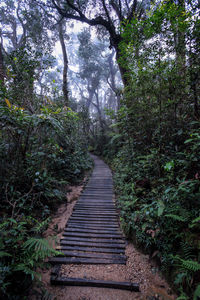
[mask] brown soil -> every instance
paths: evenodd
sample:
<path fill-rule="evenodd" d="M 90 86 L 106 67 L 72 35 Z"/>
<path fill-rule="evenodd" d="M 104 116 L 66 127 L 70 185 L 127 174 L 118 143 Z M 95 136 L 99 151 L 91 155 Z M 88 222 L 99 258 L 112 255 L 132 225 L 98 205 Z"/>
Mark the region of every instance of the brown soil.
<path fill-rule="evenodd" d="M 139 293 L 114 289 L 83 287 L 50 286 L 50 274 L 51 270 L 41 270 L 42 282 L 46 290 L 53 296 L 51 299 L 64 300 L 130 300 L 134 299 L 151 300 L 172 300 L 176 299 L 167 283 L 161 276 L 155 263 L 149 260 L 149 256 L 141 253 L 136 249 L 132 243 L 128 242 L 126 249 L 127 261 L 126 265 L 62 265 L 60 273 L 62 276 L 71 277 L 106 280 L 119 281 L 130 281 L 135 283 L 139 283 L 141 292 Z M 68 202 L 60 206 L 44 236 L 46 237 L 57 234 L 59 242 L 65 226 L 72 212 L 74 206 L 82 190 L 84 185 L 80 186 L 70 187 L 71 191 L 67 196 Z M 45 299 L 38 296 L 30 295 L 29 299 L 34 300 Z"/>

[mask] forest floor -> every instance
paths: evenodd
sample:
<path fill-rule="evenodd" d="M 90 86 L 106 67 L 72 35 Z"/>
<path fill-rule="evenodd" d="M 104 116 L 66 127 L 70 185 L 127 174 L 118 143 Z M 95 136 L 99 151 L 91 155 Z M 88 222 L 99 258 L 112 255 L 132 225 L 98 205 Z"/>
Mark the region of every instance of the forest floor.
<path fill-rule="evenodd" d="M 130 281 L 134 283 L 139 283 L 141 292 L 137 293 L 128 291 L 113 289 L 86 287 L 50 286 L 50 276 L 51 270 L 39 270 L 42 277 L 42 282 L 45 289 L 52 295 L 51 299 L 64 300 L 130 300 L 134 299 L 149 300 L 175 300 L 176 298 L 168 284 L 159 271 L 159 269 L 155 262 L 150 260 L 148 255 L 143 254 L 135 248 L 132 242 L 128 241 L 126 248 L 127 264 L 125 265 L 62 265 L 60 273 L 66 277 L 72 277 L 104 280 L 121 281 Z M 73 210 L 73 208 L 84 186 L 84 185 L 70 187 L 71 192 L 67 194 L 67 199 L 66 203 L 61 205 L 53 217 L 48 229 L 44 232 L 44 237 L 48 237 L 57 234 L 58 242 L 62 236 L 65 226 Z M 32 291 L 29 297 L 30 300 L 37 300 L 44 299 L 34 295 L 33 291 Z"/>

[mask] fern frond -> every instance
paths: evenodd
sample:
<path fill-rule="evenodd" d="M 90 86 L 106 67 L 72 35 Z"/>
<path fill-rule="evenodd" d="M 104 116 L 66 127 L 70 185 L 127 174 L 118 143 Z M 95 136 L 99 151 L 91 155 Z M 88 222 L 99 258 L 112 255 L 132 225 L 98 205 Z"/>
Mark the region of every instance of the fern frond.
<path fill-rule="evenodd" d="M 200 284 L 199 284 L 196 289 L 194 293 L 194 295 L 193 300 L 198 300 L 200 297 Z"/>
<path fill-rule="evenodd" d="M 181 247 L 181 251 L 183 254 L 184 259 L 187 260 L 192 260 L 196 257 L 195 256 L 193 253 L 193 248 L 186 242 L 182 242 L 184 241 L 180 242 Z"/>
<path fill-rule="evenodd" d="M 33 252 L 33 255 L 36 260 L 40 259 L 44 259 L 48 257 L 56 255 L 60 255 L 61 253 L 52 248 L 49 244 L 49 241 L 45 239 L 39 238 L 33 238 L 33 237 L 29 239 L 24 243 L 24 248 L 29 251 Z"/>
<path fill-rule="evenodd" d="M 0 251 L 0 258 L 4 257 L 13 256 L 8 253 L 3 251 Z"/>
<path fill-rule="evenodd" d="M 195 272 L 200 271 L 200 264 L 198 262 L 191 260 L 181 260 L 182 264 L 182 268 L 183 267 L 188 270 L 191 271 Z"/>
<path fill-rule="evenodd" d="M 187 218 L 184 218 L 184 217 L 172 214 L 166 214 L 165 217 L 172 218 L 174 220 L 182 222 L 186 222 L 187 220 Z"/>
<path fill-rule="evenodd" d="M 200 216 L 198 217 L 193 220 L 192 221 L 189 225 L 189 228 L 192 228 L 198 225 L 200 225 Z"/>
<path fill-rule="evenodd" d="M 13 270 L 16 271 L 21 271 L 27 275 L 30 275 L 33 281 L 36 278 L 41 279 L 41 275 L 38 273 L 34 271 L 25 264 L 21 263 L 22 264 L 17 265 L 15 269 Z"/>
<path fill-rule="evenodd" d="M 48 224 L 50 220 L 49 216 L 47 219 L 42 222 L 38 222 L 36 219 L 37 223 L 33 228 L 32 231 L 37 233 L 41 233 L 42 232 L 45 227 L 46 229 L 46 227 Z"/>
<path fill-rule="evenodd" d="M 183 295 L 183 293 L 175 300 L 188 300 L 189 299 L 185 293 Z"/>
<path fill-rule="evenodd" d="M 191 260 L 185 260 L 180 257 L 177 255 L 173 257 L 178 263 L 179 261 L 179 266 L 185 270 L 192 271 L 190 272 L 195 272 L 200 271 L 200 265 L 197 261 Z"/>

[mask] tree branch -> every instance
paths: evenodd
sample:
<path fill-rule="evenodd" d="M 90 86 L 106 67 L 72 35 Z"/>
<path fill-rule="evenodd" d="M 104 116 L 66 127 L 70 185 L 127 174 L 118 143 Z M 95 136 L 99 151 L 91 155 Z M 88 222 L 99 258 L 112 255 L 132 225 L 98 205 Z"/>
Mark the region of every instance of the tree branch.
<path fill-rule="evenodd" d="M 64 10 L 59 6 L 57 4 L 55 1 L 56 0 L 52 0 L 52 4 L 53 3 L 55 7 L 61 15 L 62 16 L 68 19 L 76 20 L 87 24 L 93 26 L 100 25 L 105 27 L 109 33 L 113 40 L 114 39 L 119 38 L 112 23 L 110 18 L 110 16 L 108 21 L 103 18 L 102 16 L 98 16 L 98 17 L 92 19 L 88 19 L 81 11 L 67 0 L 67 2 L 68 6 L 74 10 L 79 15 L 75 15 L 71 13 L 69 13 L 65 10 Z M 105 6 L 106 10 L 108 9 Z M 103 0 L 102 0 L 103 2 L 105 1 Z"/>
<path fill-rule="evenodd" d="M 112 7 L 116 13 L 120 21 L 120 23 L 123 19 L 123 17 L 121 13 L 121 1 L 118 2 L 120 2 L 120 6 L 118 7 L 116 3 L 114 1 L 110 1 L 112 2 L 110 3 Z"/>

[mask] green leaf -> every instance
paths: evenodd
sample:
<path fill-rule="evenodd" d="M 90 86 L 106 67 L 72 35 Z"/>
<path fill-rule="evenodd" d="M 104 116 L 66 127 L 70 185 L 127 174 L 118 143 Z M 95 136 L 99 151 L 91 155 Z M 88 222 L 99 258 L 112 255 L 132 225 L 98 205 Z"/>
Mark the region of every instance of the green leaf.
<path fill-rule="evenodd" d="M 200 296 L 200 284 L 199 284 L 196 289 L 194 293 L 194 295 L 193 300 L 199 300 Z"/>
<path fill-rule="evenodd" d="M 163 216 L 170 218 L 171 218 L 177 221 L 184 222 L 188 221 L 187 220 L 187 219 L 177 215 L 171 214 L 167 214 Z"/>
<path fill-rule="evenodd" d="M 159 218 L 163 213 L 165 208 L 165 205 L 163 201 L 161 199 L 158 203 L 158 209 L 157 214 Z"/>
<path fill-rule="evenodd" d="M 165 164 L 164 169 L 167 171 L 172 171 L 170 170 L 174 168 L 174 161 L 173 160 Z"/>
<path fill-rule="evenodd" d="M 6 257 L 13 256 L 8 253 L 3 251 L 2 251 L 0 251 L 0 258 L 5 257 Z"/>

